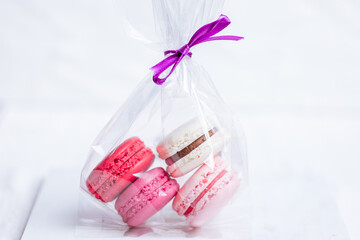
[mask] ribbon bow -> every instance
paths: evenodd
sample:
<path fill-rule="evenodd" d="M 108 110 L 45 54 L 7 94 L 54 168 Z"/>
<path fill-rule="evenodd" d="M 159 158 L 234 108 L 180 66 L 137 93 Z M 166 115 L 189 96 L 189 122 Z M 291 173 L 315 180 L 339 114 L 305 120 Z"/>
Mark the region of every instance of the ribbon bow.
<path fill-rule="evenodd" d="M 154 72 L 153 79 L 154 82 L 159 85 L 163 84 L 166 80 L 172 73 L 180 62 L 185 56 L 191 57 L 192 53 L 190 52 L 190 48 L 201 43 L 218 40 L 228 40 L 237 41 L 243 39 L 243 37 L 228 35 L 230 36 L 213 36 L 227 27 L 231 22 L 229 18 L 225 15 L 220 15 L 220 17 L 215 21 L 205 25 L 197 30 L 193 35 L 188 43 L 184 45 L 184 46 L 177 50 L 168 50 L 164 52 L 165 55 L 172 54 L 154 66 L 149 69 Z M 163 78 L 159 77 L 162 72 L 172 66 L 171 70 L 168 75 Z"/>

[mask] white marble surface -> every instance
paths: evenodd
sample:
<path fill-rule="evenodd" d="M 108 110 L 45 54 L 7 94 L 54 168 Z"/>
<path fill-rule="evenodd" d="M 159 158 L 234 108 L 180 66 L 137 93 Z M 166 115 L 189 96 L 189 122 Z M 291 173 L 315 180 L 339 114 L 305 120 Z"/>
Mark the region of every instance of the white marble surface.
<path fill-rule="evenodd" d="M 247 136 L 250 176 L 254 198 L 255 225 L 259 231 L 254 232 L 255 239 L 263 239 L 264 234 L 269 239 L 288 239 L 296 236 L 300 239 L 347 239 L 358 239 L 359 233 L 360 212 L 357 204 L 360 199 L 358 170 L 360 165 L 357 160 L 360 155 L 356 144 L 359 140 L 360 123 L 358 115 L 352 111 L 324 109 L 281 109 L 268 107 L 245 107 L 237 106 L 238 115 L 242 120 Z M 1 222 L 7 231 L 1 233 L 13 237 L 21 234 L 41 176 L 45 177 L 53 174 L 48 169 L 58 169 L 62 166 L 72 169 L 79 169 L 83 163 L 87 150 L 92 138 L 111 114 L 110 112 L 91 111 L 66 113 L 59 111 L 49 116 L 47 108 L 25 109 L 13 107 L 12 111 L 8 110 L 2 122 L 1 134 L 1 157 L 13 158 L 5 166 L 7 171 L 2 170 L 2 191 L 5 197 L 1 205 L 6 211 L 1 211 L 8 220 Z M 42 204 L 40 209 L 44 210 L 52 208 L 52 202 Z M 27 147 L 26 151 L 18 151 L 18 144 Z M 19 131 L 21 138 L 12 136 L 13 131 Z M 27 131 L 34 131 L 38 133 L 31 135 Z M 26 122 L 22 119 L 33 119 Z"/>
<path fill-rule="evenodd" d="M 145 225 L 137 228 L 130 228 L 103 224 L 99 225 L 77 225 L 77 219 L 79 189 L 75 183 L 79 181 L 79 169 L 61 169 L 51 173 L 42 184 L 40 192 L 23 236 L 23 240 L 36 239 L 86 239 L 90 237 L 94 239 L 133 239 L 141 236 L 145 239 L 154 239 L 158 238 L 169 239 L 182 239 L 186 238 L 205 239 L 241 239 L 248 240 L 274 239 L 278 240 L 287 239 L 309 239 L 313 240 L 324 239 L 333 239 L 350 240 L 349 236 L 335 199 L 329 192 L 325 182 L 310 174 L 292 173 L 293 177 L 289 177 L 290 173 L 279 174 L 276 178 L 266 179 L 267 184 L 253 184 L 253 203 L 245 206 L 254 209 L 251 214 L 242 219 L 249 221 L 245 223 L 240 222 L 233 226 L 224 226 L 225 230 L 211 225 L 206 225 L 200 229 L 193 229 L 185 228 L 176 230 L 176 236 L 167 234 L 160 228 L 150 227 Z M 244 206 L 238 206 L 228 210 L 233 214 L 242 214 Z M 89 205 L 87 210 L 98 211 L 96 207 Z M 165 210 L 172 211 L 171 207 Z"/>
<path fill-rule="evenodd" d="M 233 22 L 227 33 L 236 33 L 246 38 L 238 44 L 228 43 L 209 44 L 194 50 L 194 59 L 204 65 L 211 75 L 225 100 L 231 104 L 243 123 L 248 141 L 250 175 L 260 216 L 257 223 L 264 232 L 258 232 L 275 239 L 306 235 L 303 239 L 343 239 L 336 235 L 331 235 L 334 228 L 341 235 L 344 228 L 352 240 L 360 240 L 360 207 L 360 178 L 358 172 L 360 165 L 360 96 L 360 71 L 359 67 L 360 49 L 360 7 L 357 1 L 288 1 L 284 0 L 266 1 L 242 1 L 228 0 L 223 11 Z M 40 183 L 54 170 L 64 168 L 78 169 L 82 165 L 91 142 L 99 131 L 153 64 L 163 56 L 126 36 L 121 27 L 120 7 L 117 1 L 82 0 L 78 1 L 4 0 L 0 2 L 0 227 L 0 239 L 20 239 Z M 320 206 L 311 201 L 312 195 L 317 199 L 325 199 Z M 271 207 L 265 215 L 262 207 L 265 202 Z M 298 197 L 307 198 L 306 202 L 299 201 Z M 292 221 L 302 221 L 295 226 Z M 311 226 L 321 226 L 319 231 Z M 270 217 L 277 213 L 277 219 Z"/>

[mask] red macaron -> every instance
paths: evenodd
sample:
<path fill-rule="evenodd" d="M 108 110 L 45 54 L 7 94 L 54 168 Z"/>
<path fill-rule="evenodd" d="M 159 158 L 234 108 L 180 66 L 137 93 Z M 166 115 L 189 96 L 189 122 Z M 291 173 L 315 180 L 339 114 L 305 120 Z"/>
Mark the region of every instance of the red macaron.
<path fill-rule="evenodd" d="M 124 142 L 106 156 L 93 170 L 90 174 L 86 182 L 86 184 L 90 192 L 98 199 L 104 202 L 109 202 L 113 200 L 131 183 L 136 180 L 135 174 L 144 171 L 149 168 L 153 161 L 154 155 L 149 147 L 148 149 L 143 142 L 137 137 L 132 137 Z"/>

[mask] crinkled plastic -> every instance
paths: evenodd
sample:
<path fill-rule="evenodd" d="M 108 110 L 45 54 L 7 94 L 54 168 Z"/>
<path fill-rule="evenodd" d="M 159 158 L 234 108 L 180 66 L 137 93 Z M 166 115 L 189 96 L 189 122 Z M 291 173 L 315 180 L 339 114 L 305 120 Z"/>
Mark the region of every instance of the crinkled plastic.
<path fill-rule="evenodd" d="M 115 237 L 122 236 L 167 237 L 199 237 L 239 239 L 241 236 L 245 239 L 249 232 L 248 197 L 245 190 L 248 184 L 246 156 L 244 135 L 239 130 L 239 124 L 234 118 L 231 112 L 220 96 L 208 73 L 192 59 L 186 56 L 163 85 L 156 85 L 153 81 L 151 72 L 145 77 L 96 138 L 91 147 L 85 164 L 81 173 L 77 234 L 81 236 Z M 225 173 L 231 173 L 231 179 L 235 183 L 230 194 L 221 196 L 222 190 L 229 181 L 216 184 L 216 180 L 212 180 L 213 185 L 206 187 L 202 196 L 209 197 L 203 208 L 195 204 L 202 204 L 201 196 L 196 198 L 198 203 L 193 203 L 186 210 L 191 213 L 187 217 L 178 215 L 173 206 L 174 199 L 188 196 L 174 197 L 162 208 L 148 206 L 153 198 L 166 198 L 166 189 L 150 196 L 145 194 L 142 201 L 140 196 L 131 202 L 127 213 L 134 211 L 138 221 L 141 216 L 136 210 L 148 208 L 156 213 L 136 227 L 129 226 L 118 213 L 116 202 L 130 202 L 124 197 L 131 189 L 140 186 L 136 179 L 148 177 L 145 172 L 158 167 L 170 171 L 170 179 L 175 179 L 181 189 L 193 175 L 199 175 L 196 171 L 206 165 L 210 171 L 215 170 L 217 165 L 215 161 L 219 156 L 226 164 Z M 221 13 L 223 0 L 152 0 L 153 9 L 148 9 L 149 12 L 153 11 L 155 25 L 163 51 L 177 49 L 184 45 L 198 28 L 218 18 Z M 121 164 L 112 166 L 112 161 L 132 161 L 118 153 L 116 149 L 126 141 L 138 137 L 154 154 L 153 161 L 142 166 L 141 171 L 132 173 L 121 188 L 116 186 L 120 178 L 133 166 L 122 169 Z M 206 221 L 195 224 L 189 220 L 193 209 L 201 209 L 196 213 L 205 216 L 215 215 Z M 182 171 L 180 176 L 173 173 L 170 165 L 180 162 L 188 156 L 178 167 Z M 187 134 L 195 125 L 200 126 L 196 138 Z M 195 161 L 199 162 L 185 171 L 180 167 Z M 174 158 L 168 167 L 167 160 L 159 158 L 169 158 L 170 154 Z M 128 18 L 126 22 L 128 29 L 135 29 Z M 109 198 L 106 192 L 116 188 Z M 190 121 L 194 122 L 187 127 L 180 127 Z M 195 144 L 195 147 L 186 148 L 190 143 Z M 140 25 L 147 26 L 150 24 L 144 21 Z M 139 66 L 139 68 L 148 68 L 151 66 Z M 112 157 L 109 163 L 103 163 Z M 135 149 L 134 155 L 138 153 Z"/>

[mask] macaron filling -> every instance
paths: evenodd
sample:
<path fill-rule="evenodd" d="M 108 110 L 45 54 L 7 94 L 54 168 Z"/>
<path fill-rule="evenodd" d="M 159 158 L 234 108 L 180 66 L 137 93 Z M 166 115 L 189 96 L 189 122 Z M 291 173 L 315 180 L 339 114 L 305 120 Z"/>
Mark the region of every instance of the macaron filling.
<path fill-rule="evenodd" d="M 193 201 L 185 212 L 184 215 L 187 216 L 190 214 L 198 203 L 209 190 L 214 186 L 216 182 L 224 176 L 227 172 L 225 169 L 218 174 L 200 194 L 197 198 Z"/>
<path fill-rule="evenodd" d="M 208 134 L 204 134 L 202 135 L 187 146 L 173 155 L 167 158 L 166 159 L 165 161 L 168 166 L 172 165 L 174 163 L 184 157 L 190 153 L 195 149 L 198 147 L 207 140 L 207 135 L 209 135 L 209 137 L 211 137 L 218 131 L 216 127 L 214 128 L 209 130 L 208 133 Z"/>

